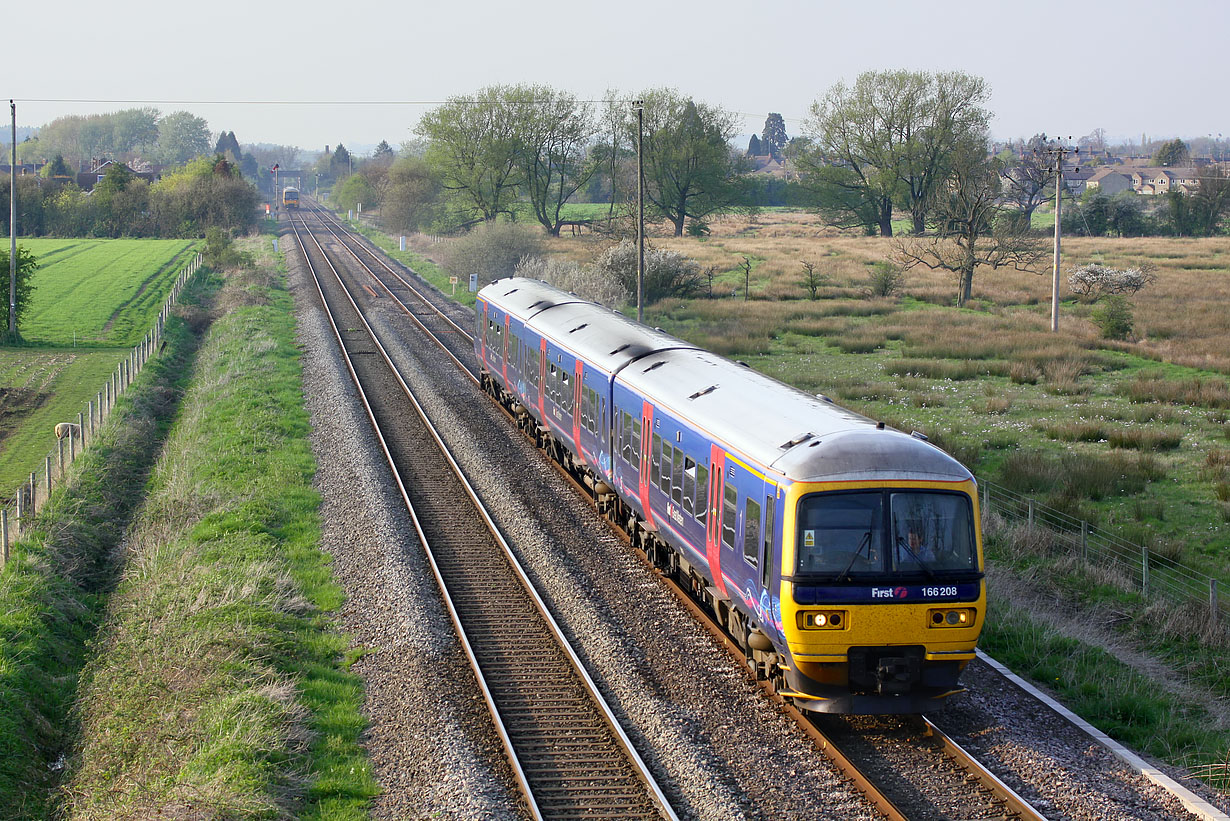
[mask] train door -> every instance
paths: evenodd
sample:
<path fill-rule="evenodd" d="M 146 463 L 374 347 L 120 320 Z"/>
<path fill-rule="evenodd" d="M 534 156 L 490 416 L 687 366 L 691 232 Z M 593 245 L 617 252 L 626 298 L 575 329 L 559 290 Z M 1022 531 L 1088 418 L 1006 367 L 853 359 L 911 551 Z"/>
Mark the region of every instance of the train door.
<path fill-rule="evenodd" d="M 575 382 L 573 392 L 573 405 L 572 428 L 575 451 L 584 461 L 584 453 L 581 442 L 581 430 L 584 413 L 584 361 L 578 356 L 575 362 Z"/>
<path fill-rule="evenodd" d="M 652 450 L 654 415 L 654 409 L 651 403 L 644 401 L 642 412 L 640 446 L 640 468 L 638 478 L 638 493 L 646 519 L 652 529 L 656 529 L 656 524 L 653 517 L 651 508 L 650 489 L 651 483 L 657 479 L 650 467 L 653 463 L 651 455 Z"/>
<path fill-rule="evenodd" d="M 510 348 L 509 341 L 511 326 L 511 319 L 510 315 L 506 313 L 504 319 L 504 331 L 502 335 L 502 364 L 505 386 L 510 385 L 508 374 L 508 359 Z"/>
<path fill-rule="evenodd" d="M 721 551 L 725 536 L 724 532 L 727 525 L 727 505 L 725 501 L 726 483 L 726 453 L 716 445 L 711 445 L 711 461 L 709 477 L 709 508 L 706 526 L 706 552 L 715 587 L 722 596 L 727 596 L 721 569 Z M 729 539 L 733 545 L 733 530 L 735 524 L 732 507 L 729 519 L 730 534 Z"/>

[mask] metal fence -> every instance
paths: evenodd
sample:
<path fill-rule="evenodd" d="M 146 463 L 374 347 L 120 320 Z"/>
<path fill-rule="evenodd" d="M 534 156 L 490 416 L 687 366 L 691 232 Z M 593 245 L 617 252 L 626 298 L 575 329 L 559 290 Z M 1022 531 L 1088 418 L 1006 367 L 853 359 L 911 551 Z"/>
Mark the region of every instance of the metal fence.
<path fill-rule="evenodd" d="M 46 503 L 54 487 L 64 480 L 70 467 L 92 442 L 111 413 L 118 399 L 159 349 L 165 324 L 175 303 L 189 280 L 201 268 L 201 257 L 198 253 L 185 267 L 176 279 L 153 327 L 119 364 L 93 399 L 89 400 L 74 420 L 67 420 L 56 428 L 56 446 L 45 456 L 41 469 L 30 473 L 28 478 L 11 496 L 12 510 L 6 505 L 0 508 L 0 568 L 7 564 L 11 546 L 31 524 L 34 516 Z"/>
<path fill-rule="evenodd" d="M 1230 601 L 1219 595 L 1218 580 L 1151 550 L 1145 545 L 1135 543 L 998 485 L 979 478 L 983 519 L 993 513 L 1006 521 L 1046 529 L 1056 546 L 1089 564 L 1118 570 L 1145 598 L 1160 597 L 1182 603 L 1207 604 L 1211 617 L 1216 620 L 1230 612 Z"/>

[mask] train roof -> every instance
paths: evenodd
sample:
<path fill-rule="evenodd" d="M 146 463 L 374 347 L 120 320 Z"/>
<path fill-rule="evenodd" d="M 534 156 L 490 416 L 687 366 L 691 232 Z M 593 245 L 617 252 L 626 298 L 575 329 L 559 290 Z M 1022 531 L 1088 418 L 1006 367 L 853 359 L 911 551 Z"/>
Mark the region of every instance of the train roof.
<path fill-rule="evenodd" d="M 621 372 L 617 379 L 756 461 L 796 481 L 846 481 L 886 479 L 965 481 L 973 477 L 967 469 L 943 451 L 915 437 L 884 426 L 824 398 L 814 396 L 706 350 L 669 350 L 653 354 Z"/>
<path fill-rule="evenodd" d="M 298 188 L 291 186 L 287 186 L 283 188 L 283 192 L 293 192 L 298 193 Z"/>
<path fill-rule="evenodd" d="M 540 281 L 520 278 L 498 280 L 481 292 L 500 307 L 525 322 L 538 332 L 558 341 L 587 361 L 611 374 L 648 353 L 676 348 L 695 349 L 691 344 L 658 330 L 645 326 L 595 303 L 589 302 Z"/>
<path fill-rule="evenodd" d="M 618 380 L 757 462 L 797 481 L 838 481 L 905 479 L 955 482 L 972 480 L 972 474 L 952 457 L 927 442 L 880 424 L 823 398 L 809 394 L 756 371 L 537 280 L 515 278 L 496 281 L 478 294 L 593 363 L 616 375 Z"/>

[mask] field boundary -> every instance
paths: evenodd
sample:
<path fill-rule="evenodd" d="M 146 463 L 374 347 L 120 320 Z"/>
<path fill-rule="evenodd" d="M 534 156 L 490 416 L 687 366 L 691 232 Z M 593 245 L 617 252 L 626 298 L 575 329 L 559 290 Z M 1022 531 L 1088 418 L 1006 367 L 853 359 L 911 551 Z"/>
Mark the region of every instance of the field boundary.
<path fill-rule="evenodd" d="M 172 308 L 187 284 L 202 266 L 202 256 L 197 252 L 187 263 L 175 281 L 153 326 L 118 365 L 93 400 L 89 400 L 74 422 L 56 426 L 57 445 L 44 457 L 42 476 L 36 470 L 15 490 L 13 512 L 7 507 L 0 508 L 0 570 L 8 563 L 11 547 L 31 525 L 36 514 L 50 497 L 52 490 L 65 479 L 72 464 L 87 448 L 113 409 L 118 399 L 150 360 L 160 349 L 163 330 Z"/>
<path fill-rule="evenodd" d="M 1120 570 L 1145 600 L 1158 594 L 1173 601 L 1207 607 L 1210 620 L 1216 624 L 1230 613 L 1230 597 L 1221 595 L 1218 580 L 1175 560 L 1156 555 L 1147 546 L 1126 540 L 1114 534 L 982 478 L 978 478 L 984 527 L 988 514 L 1032 528 L 1043 527 L 1054 537 L 1053 545 L 1091 565 L 1112 566 Z"/>

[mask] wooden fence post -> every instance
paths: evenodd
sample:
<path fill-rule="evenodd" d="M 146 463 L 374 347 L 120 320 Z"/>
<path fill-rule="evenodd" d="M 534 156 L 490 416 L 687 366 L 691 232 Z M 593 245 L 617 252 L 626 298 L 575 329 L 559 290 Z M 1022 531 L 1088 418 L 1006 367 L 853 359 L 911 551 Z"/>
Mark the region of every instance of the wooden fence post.
<path fill-rule="evenodd" d="M 1088 522 L 1083 520 L 1081 522 L 1081 560 L 1087 562 L 1088 560 Z"/>
<path fill-rule="evenodd" d="M 1209 601 L 1211 617 L 1215 624 L 1220 617 L 1218 595 L 1218 581 L 1214 578 L 1209 578 Z"/>
<path fill-rule="evenodd" d="M 10 545 L 8 515 L 7 509 L 0 509 L 0 544 L 0 566 L 6 565 L 10 554 Z"/>
<path fill-rule="evenodd" d="M 1142 545 L 1141 549 L 1142 571 L 1142 597 L 1147 598 L 1149 594 L 1149 559 L 1147 546 Z"/>
<path fill-rule="evenodd" d="M 52 461 L 49 453 L 45 458 L 45 495 L 44 504 L 49 501 L 52 485 Z"/>

